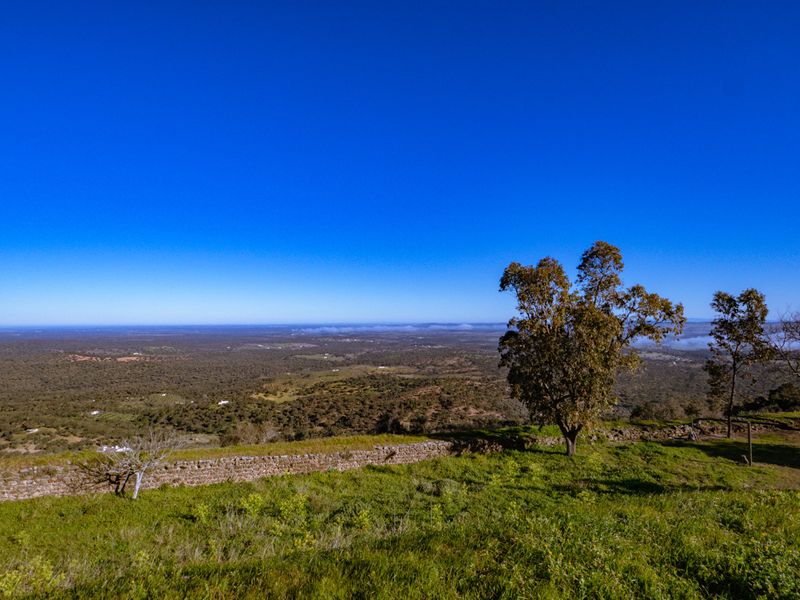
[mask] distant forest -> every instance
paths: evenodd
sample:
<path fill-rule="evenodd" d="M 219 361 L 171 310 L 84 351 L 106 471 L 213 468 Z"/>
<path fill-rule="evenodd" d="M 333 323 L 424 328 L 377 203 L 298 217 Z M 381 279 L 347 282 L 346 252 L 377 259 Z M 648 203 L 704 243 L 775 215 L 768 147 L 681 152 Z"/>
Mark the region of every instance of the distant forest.
<path fill-rule="evenodd" d="M 174 429 L 193 445 L 239 444 L 344 434 L 390 432 L 431 432 L 526 423 L 527 410 L 509 396 L 504 372 L 498 368 L 497 341 L 501 328 L 348 330 L 328 332 L 272 329 L 217 328 L 197 331 L 165 330 L 39 333 L 35 335 L 0 334 L 0 452 L 52 452 L 108 444 L 149 427 Z M 617 387 L 620 403 L 608 417 L 618 419 L 679 419 L 714 413 L 706 400 L 707 377 L 702 367 L 708 355 L 701 344 L 684 344 L 689 350 L 669 345 L 642 349 L 643 365 L 639 371 L 621 376 Z M 764 368 L 756 380 L 747 382 L 749 397 L 765 396 L 787 379 L 780 372 Z M 690 335 L 702 336 L 709 326 L 690 324 Z"/>

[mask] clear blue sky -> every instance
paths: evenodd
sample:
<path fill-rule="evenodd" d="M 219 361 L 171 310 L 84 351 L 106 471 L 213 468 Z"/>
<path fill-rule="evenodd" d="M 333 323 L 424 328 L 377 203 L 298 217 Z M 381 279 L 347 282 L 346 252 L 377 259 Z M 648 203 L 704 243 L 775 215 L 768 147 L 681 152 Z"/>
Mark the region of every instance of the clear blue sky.
<path fill-rule="evenodd" d="M 424 321 L 502 321 L 511 316 L 512 300 L 496 292 L 500 273 L 512 259 L 530 263 L 551 254 L 573 268 L 581 250 L 599 238 L 619 245 L 626 259 L 628 283 L 639 282 L 686 305 L 689 316 L 706 317 L 712 291 L 759 287 L 775 312 L 800 305 L 800 2 L 745 2 L 411 2 L 36 2 L 5 3 L 0 28 L 0 324 L 232 323 Z"/>

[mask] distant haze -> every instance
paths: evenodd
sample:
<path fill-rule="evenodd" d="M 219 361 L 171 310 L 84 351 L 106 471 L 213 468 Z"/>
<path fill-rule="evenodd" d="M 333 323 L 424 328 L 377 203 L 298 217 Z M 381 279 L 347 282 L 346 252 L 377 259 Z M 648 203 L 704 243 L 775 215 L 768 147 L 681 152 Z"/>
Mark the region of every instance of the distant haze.
<path fill-rule="evenodd" d="M 249 325 L 137 326 L 75 327 L 12 327 L 0 328 L 0 340 L 19 339 L 58 339 L 103 337 L 128 338 L 135 339 L 139 337 L 184 337 L 198 334 L 226 336 L 230 335 L 258 337 L 331 336 L 352 336 L 358 338 L 367 337 L 371 334 L 392 334 L 429 337 L 439 334 L 463 334 L 467 336 L 498 337 L 507 329 L 505 323 L 374 323 L 370 324 L 306 324 L 284 325 Z M 676 349 L 690 350 L 705 349 L 709 340 L 710 322 L 689 322 L 681 338 L 665 340 L 664 345 Z"/>

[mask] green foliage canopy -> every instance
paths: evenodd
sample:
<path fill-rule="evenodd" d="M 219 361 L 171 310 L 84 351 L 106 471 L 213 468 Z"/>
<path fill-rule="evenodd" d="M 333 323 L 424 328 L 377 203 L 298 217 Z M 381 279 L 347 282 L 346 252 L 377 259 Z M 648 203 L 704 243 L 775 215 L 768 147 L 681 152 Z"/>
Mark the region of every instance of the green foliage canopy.
<path fill-rule="evenodd" d="M 737 385 L 745 369 L 750 365 L 767 360 L 771 357 L 773 351 L 765 330 L 765 324 L 768 311 L 764 294 L 750 287 L 737 296 L 721 291 L 715 292 L 711 305 L 717 314 L 712 323 L 711 335 L 713 340 L 709 345 L 712 355 L 704 366 L 709 376 L 709 396 L 712 401 L 724 401 L 726 405 L 726 414 L 728 421 L 727 437 L 731 437 L 733 408 L 737 392 Z"/>
<path fill-rule="evenodd" d="M 512 291 L 517 299 L 518 316 L 509 321 L 508 330 L 500 339 L 501 366 L 508 367 L 508 379 L 513 395 L 527 406 L 532 420 L 540 424 L 556 423 L 564 436 L 568 454 L 573 454 L 578 433 L 615 403 L 613 388 L 618 371 L 637 367 L 640 358 L 630 344 L 639 337 L 659 342 L 668 334 L 680 334 L 685 320 L 682 306 L 636 285 L 627 288 L 622 285 L 621 276 L 624 266 L 620 249 L 606 242 L 598 241 L 583 253 L 574 286 L 570 281 L 561 264 L 551 257 L 545 257 L 535 266 L 524 266 L 515 262 L 508 266 L 500 280 L 500 291 Z"/>

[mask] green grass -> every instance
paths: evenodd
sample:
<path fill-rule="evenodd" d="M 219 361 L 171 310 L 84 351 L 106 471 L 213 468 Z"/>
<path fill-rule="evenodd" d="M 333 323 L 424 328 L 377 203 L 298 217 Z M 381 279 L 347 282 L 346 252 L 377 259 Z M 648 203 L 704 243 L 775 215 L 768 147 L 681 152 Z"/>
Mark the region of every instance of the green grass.
<path fill-rule="evenodd" d="M 288 389 L 301 390 L 317 383 L 348 380 L 372 374 L 394 374 L 407 375 L 418 374 L 418 369 L 412 367 L 398 366 L 384 367 L 380 368 L 374 365 L 362 364 L 347 364 L 345 365 L 334 365 L 330 368 L 324 370 L 304 371 L 299 373 L 280 375 L 272 378 L 263 387 L 266 391 Z M 321 361 L 322 360 L 337 362 L 342 362 L 345 358 L 329 355 L 326 360 L 324 353 L 315 355 L 298 355 L 297 358 Z"/>
<path fill-rule="evenodd" d="M 173 393 L 164 392 L 162 393 L 152 393 L 146 396 L 146 400 L 152 404 L 161 405 L 182 404 L 186 402 L 186 399 L 181 395 Z"/>
<path fill-rule="evenodd" d="M 42 499 L 0 504 L 0 548 L 5 574 L 0 576 L 0 590 L 58 597 L 185 598 L 287 597 L 332 598 L 595 598 L 669 597 L 792 598 L 800 595 L 800 448 L 787 438 L 757 443 L 755 468 L 739 465 L 743 441 L 694 443 L 582 446 L 573 460 L 552 450 L 508 451 L 491 455 L 471 454 L 405 466 L 369 467 L 358 471 L 281 477 L 249 483 L 145 491 L 136 503 L 107 495 Z"/>
<path fill-rule="evenodd" d="M 274 392 L 256 392 L 251 394 L 250 397 L 255 400 L 263 400 L 276 403 L 289 402 L 296 401 L 300 396 L 295 389 L 294 391 L 290 389 L 290 390 Z"/>
<path fill-rule="evenodd" d="M 71 462 L 81 462 L 97 455 L 97 450 L 82 450 L 80 451 L 71 451 L 48 454 L 41 453 L 37 454 L 8 453 L 0 456 L 0 471 L 12 471 L 24 468 L 36 466 L 56 466 L 65 465 Z"/>
<path fill-rule="evenodd" d="M 333 363 L 342 362 L 346 361 L 345 357 L 329 354 L 318 353 L 316 354 L 304 354 L 296 355 L 295 358 L 317 361 L 325 361 Z"/>
<path fill-rule="evenodd" d="M 345 361 L 345 357 L 323 354 L 297 355 L 296 358 L 318 361 L 325 361 L 334 363 L 330 369 L 305 372 L 274 377 L 268 382 L 262 385 L 262 389 L 249 395 L 252 399 L 278 403 L 291 402 L 301 398 L 312 386 L 322 383 L 328 383 L 344 381 L 371 374 L 395 374 L 405 376 L 411 376 L 417 373 L 417 369 L 405 367 L 387 367 L 381 368 L 371 365 L 354 364 L 344 365 L 338 364 Z"/>
<path fill-rule="evenodd" d="M 746 420 L 750 420 L 755 423 L 762 422 L 771 423 L 782 423 L 789 426 L 800 427 L 800 412 L 792 412 L 770 413 L 744 413 L 736 417 L 737 421 Z"/>
<path fill-rule="evenodd" d="M 174 452 L 171 456 L 171 460 L 186 460 L 212 458 L 228 456 L 251 456 L 329 453 L 344 451 L 372 449 L 376 445 L 385 445 L 415 443 L 427 440 L 426 436 L 408 435 L 381 434 L 377 435 L 343 436 L 324 438 L 314 438 L 306 440 L 286 442 L 275 442 L 259 445 L 238 445 L 212 448 L 185 449 Z"/>

